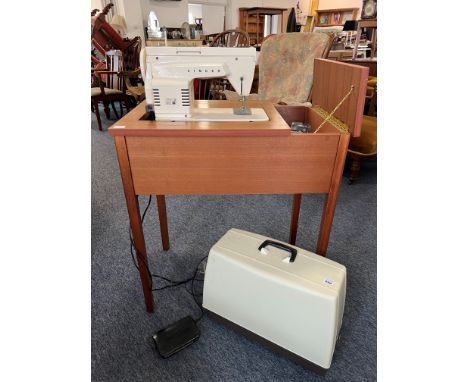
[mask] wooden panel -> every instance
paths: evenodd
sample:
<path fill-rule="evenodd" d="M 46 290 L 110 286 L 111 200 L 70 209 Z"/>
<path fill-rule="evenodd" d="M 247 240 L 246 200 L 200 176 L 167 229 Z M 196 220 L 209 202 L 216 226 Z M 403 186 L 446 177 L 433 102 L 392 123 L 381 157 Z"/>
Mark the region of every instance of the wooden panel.
<path fill-rule="evenodd" d="M 352 85 L 354 85 L 354 90 L 349 97 L 334 114 L 335 117 L 347 124 L 353 137 L 359 136 L 361 128 L 369 69 L 365 67 L 334 61 L 323 59 L 316 59 L 314 63 L 314 82 L 312 90 L 312 104 L 320 106 L 330 113 L 349 91 Z"/>
<path fill-rule="evenodd" d="M 126 137 L 129 159 L 136 193 L 140 195 L 152 194 L 258 194 L 328 192 L 340 134 L 292 134 L 286 137 Z"/>

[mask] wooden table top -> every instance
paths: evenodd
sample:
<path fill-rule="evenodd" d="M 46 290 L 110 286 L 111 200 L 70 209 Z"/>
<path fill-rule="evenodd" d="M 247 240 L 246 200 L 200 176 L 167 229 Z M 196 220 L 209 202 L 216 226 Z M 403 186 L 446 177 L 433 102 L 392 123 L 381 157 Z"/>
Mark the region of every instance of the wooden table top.
<path fill-rule="evenodd" d="M 284 120 L 271 102 L 263 101 L 248 101 L 247 106 L 251 108 L 263 108 L 269 117 L 269 121 L 259 122 L 197 122 L 140 120 L 145 113 L 145 102 L 141 103 L 113 125 L 109 129 L 109 133 L 113 136 L 285 136 L 290 135 L 291 131 L 289 126 Z M 241 106 L 241 102 L 216 100 L 210 101 L 200 100 L 195 102 L 195 107 L 201 108 L 216 107 L 228 108 Z"/>

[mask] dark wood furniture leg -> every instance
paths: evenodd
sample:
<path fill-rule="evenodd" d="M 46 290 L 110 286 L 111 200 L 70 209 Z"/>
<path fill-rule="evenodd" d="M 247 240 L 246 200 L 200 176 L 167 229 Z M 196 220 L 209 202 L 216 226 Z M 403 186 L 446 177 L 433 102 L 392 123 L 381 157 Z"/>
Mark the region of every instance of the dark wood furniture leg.
<path fill-rule="evenodd" d="M 92 104 L 94 108 L 94 110 L 98 124 L 99 130 L 102 131 L 102 125 L 100 117 L 99 109 L 98 104 L 98 102 L 92 102 Z"/>
<path fill-rule="evenodd" d="M 104 109 L 106 117 L 109 121 L 110 118 L 110 114 L 109 101 L 103 101 Z"/>
<path fill-rule="evenodd" d="M 126 201 L 130 222 L 134 242 L 137 255 L 137 259 L 139 270 L 145 301 L 147 312 L 154 313 L 154 301 L 152 293 L 152 287 L 151 276 L 149 270 L 145 243 L 143 230 L 141 222 L 140 212 L 138 199 L 135 193 L 133 185 L 133 181 L 129 162 L 125 137 L 119 136 L 115 136 L 115 142 L 122 180 Z"/>
<path fill-rule="evenodd" d="M 162 243 L 163 250 L 165 251 L 169 250 L 170 247 L 168 231 L 167 216 L 166 208 L 165 197 L 164 195 L 156 195 L 157 201 L 157 206 L 160 224 L 160 228 Z"/>
<path fill-rule="evenodd" d="M 122 118 L 120 117 L 124 116 L 122 114 L 119 118 L 119 116 L 115 107 L 114 102 L 111 102 L 111 106 L 114 112 L 116 119 Z"/>
<path fill-rule="evenodd" d="M 333 221 L 335 209 L 339 191 L 345 161 L 350 137 L 349 135 L 341 135 L 339 143 L 329 191 L 326 196 L 323 210 L 319 234 L 316 249 L 316 253 L 323 256 L 326 256 L 327 249 Z"/>
<path fill-rule="evenodd" d="M 124 103 L 127 110 L 127 114 L 131 109 L 131 105 L 129 101 L 128 97 L 125 97 Z M 123 117 L 123 111 L 121 108 L 122 115 Z"/>
<path fill-rule="evenodd" d="M 359 177 L 359 173 L 361 165 L 361 158 L 358 156 L 354 154 L 350 154 L 351 163 L 349 173 L 348 180 L 348 184 L 352 184 Z"/>
<path fill-rule="evenodd" d="M 293 197 L 292 211 L 291 216 L 290 230 L 289 243 L 295 246 L 297 233 L 299 215 L 300 211 L 301 201 L 302 194 L 294 194 Z"/>

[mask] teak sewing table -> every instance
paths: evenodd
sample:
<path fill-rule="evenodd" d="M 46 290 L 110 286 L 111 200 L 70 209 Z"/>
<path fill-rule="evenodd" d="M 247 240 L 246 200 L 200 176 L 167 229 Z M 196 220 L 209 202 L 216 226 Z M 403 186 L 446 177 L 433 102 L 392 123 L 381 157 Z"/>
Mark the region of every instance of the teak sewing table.
<path fill-rule="evenodd" d="M 161 231 L 163 250 L 170 248 L 164 195 L 217 194 L 293 194 L 290 234 L 290 244 L 295 242 L 302 193 L 322 193 L 326 195 L 315 253 L 325 255 L 327 248 L 350 135 L 358 136 L 360 132 L 368 68 L 319 59 L 315 63 L 315 75 L 312 101 L 327 111 L 331 111 L 353 85 L 355 90 L 334 115 L 346 123 L 349 132 L 339 132 L 332 123 L 326 122 L 317 134 L 292 132 L 288 124 L 294 121 L 307 121 L 315 128 L 324 120 L 312 108 L 301 106 L 277 106 L 265 101 L 249 101 L 249 107 L 263 107 L 270 119 L 266 122 L 169 122 L 142 120 L 145 113 L 144 101 L 110 128 L 109 133 L 114 137 L 133 238 L 135 246 L 147 312 L 154 312 L 154 303 L 147 265 L 147 255 L 139 208 L 138 195 L 156 195 Z M 238 107 L 240 102 L 224 101 L 198 101 L 196 107 Z"/>

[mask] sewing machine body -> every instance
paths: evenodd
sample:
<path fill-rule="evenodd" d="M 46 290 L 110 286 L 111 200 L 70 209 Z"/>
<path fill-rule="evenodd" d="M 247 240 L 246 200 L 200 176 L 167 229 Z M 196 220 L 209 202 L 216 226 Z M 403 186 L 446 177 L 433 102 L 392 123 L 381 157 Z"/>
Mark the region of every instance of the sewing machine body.
<path fill-rule="evenodd" d="M 227 78 L 237 92 L 244 97 L 250 94 L 255 68 L 256 52 L 254 48 L 197 47 L 148 47 L 143 49 L 140 57 L 142 72 L 145 83 L 145 89 L 146 101 L 149 107 L 154 109 L 157 120 L 191 121 L 265 121 L 269 118 L 263 110 L 240 108 L 239 110 L 233 109 L 210 111 L 194 108 L 194 91 L 193 80 L 197 78 L 204 79 L 222 77 Z"/>

